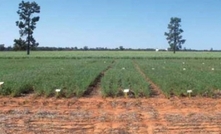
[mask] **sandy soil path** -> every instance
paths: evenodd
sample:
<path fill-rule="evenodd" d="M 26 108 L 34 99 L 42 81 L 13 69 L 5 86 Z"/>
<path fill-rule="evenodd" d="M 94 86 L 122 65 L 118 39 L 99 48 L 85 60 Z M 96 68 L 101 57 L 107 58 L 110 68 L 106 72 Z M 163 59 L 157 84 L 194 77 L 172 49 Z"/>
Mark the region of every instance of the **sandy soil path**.
<path fill-rule="evenodd" d="M 116 98 L 118 99 L 108 98 L 104 99 L 99 97 L 62 99 L 50 98 L 35 98 L 31 96 L 15 98 L 0 97 L 0 134 L 25 134 L 70 134 L 198 134 L 196 133 L 205 134 L 221 134 L 221 99 L 201 98 L 173 98 L 169 99 L 163 98 L 133 99 Z"/>

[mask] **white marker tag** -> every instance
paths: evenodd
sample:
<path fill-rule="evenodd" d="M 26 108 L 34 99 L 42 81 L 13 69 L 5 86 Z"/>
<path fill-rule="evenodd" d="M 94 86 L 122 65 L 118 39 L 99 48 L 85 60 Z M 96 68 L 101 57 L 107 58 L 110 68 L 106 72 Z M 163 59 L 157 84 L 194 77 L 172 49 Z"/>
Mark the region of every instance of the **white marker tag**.
<path fill-rule="evenodd" d="M 192 93 L 192 90 L 187 90 L 187 93 Z"/>
<path fill-rule="evenodd" d="M 5 82 L 0 82 L 0 85 L 3 85 L 4 83 Z"/>
<path fill-rule="evenodd" d="M 62 90 L 60 89 L 55 89 L 56 92 L 60 92 Z"/>
<path fill-rule="evenodd" d="M 129 91 L 129 89 L 124 89 L 123 91 L 124 93 L 128 93 Z"/>

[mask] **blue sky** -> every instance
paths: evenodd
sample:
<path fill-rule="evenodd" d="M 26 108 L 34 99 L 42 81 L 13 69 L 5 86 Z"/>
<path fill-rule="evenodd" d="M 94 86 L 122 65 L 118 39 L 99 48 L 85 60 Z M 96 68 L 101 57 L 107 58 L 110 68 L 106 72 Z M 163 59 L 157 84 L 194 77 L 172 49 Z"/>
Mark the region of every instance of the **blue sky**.
<path fill-rule="evenodd" d="M 90 48 L 99 47 L 118 48 L 116 47 L 123 46 L 126 48 L 160 48 L 164 49 L 169 46 L 163 33 L 168 31 L 167 26 L 171 17 L 178 17 L 182 19 L 181 26 L 184 31 L 183 36 L 186 41 L 183 47 L 195 49 L 221 49 L 221 38 L 220 34 L 221 28 L 221 0 L 35 0 L 41 7 L 40 20 L 37 24 L 37 28 L 34 32 L 34 36 L 37 41 L 42 46 L 69 47 L 73 47 L 77 46 L 79 48 L 86 46 Z M 7 46 L 12 46 L 14 38 L 19 38 L 18 26 L 16 27 L 15 22 L 19 18 L 16 12 L 18 9 L 18 5 L 22 0 L 0 0 L 1 15 L 0 24 L 0 44 L 4 44 Z"/>

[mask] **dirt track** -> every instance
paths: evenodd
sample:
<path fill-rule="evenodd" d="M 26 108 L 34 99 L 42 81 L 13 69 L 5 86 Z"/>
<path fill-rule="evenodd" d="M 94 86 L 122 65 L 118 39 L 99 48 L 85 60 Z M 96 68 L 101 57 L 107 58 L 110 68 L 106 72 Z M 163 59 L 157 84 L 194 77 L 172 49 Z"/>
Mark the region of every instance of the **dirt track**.
<path fill-rule="evenodd" d="M 43 98 L 36 98 L 29 96 L 30 97 L 12 98 L 0 98 L 0 134 L 22 134 L 26 133 L 33 134 L 59 134 L 63 133 L 72 134 L 82 134 L 86 133 L 105 134 L 125 134 L 129 133 L 134 134 L 138 133 L 141 134 L 174 134 L 172 133 L 187 134 L 191 133 L 194 134 L 221 134 L 221 99 L 199 98 L 185 98 L 181 99 L 175 98 L 170 99 L 160 98 L 136 99 L 128 99 L 120 98 L 116 99 L 110 98 L 105 99 L 97 97 L 76 99 L 76 98 L 69 99 Z"/>

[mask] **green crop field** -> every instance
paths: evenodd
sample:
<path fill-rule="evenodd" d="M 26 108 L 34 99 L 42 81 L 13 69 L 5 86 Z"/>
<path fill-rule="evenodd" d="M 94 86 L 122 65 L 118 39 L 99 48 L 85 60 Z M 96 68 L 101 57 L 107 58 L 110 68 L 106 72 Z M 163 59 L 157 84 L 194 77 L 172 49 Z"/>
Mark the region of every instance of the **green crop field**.
<path fill-rule="evenodd" d="M 174 54 L 171 52 L 161 51 L 157 52 L 143 51 L 35 51 L 31 52 L 31 55 L 27 56 L 25 51 L 21 52 L 20 51 L 18 52 L 0 52 L 0 58 L 5 58 L 3 59 L 12 58 L 61 58 L 71 58 L 73 59 L 78 58 L 76 59 L 83 58 L 118 58 L 118 59 L 122 58 L 127 59 L 142 58 L 163 59 L 190 59 L 202 59 L 200 58 L 207 59 L 212 59 L 216 58 L 217 59 L 221 59 L 221 52 L 176 52 L 178 53 Z"/>
<path fill-rule="evenodd" d="M 187 96 L 187 90 L 192 90 L 194 96 L 213 96 L 217 94 L 221 94 L 221 53 L 217 52 L 178 52 L 174 54 L 170 52 L 156 52 L 134 51 L 72 51 L 40 52 L 34 51 L 28 57 L 25 52 L 0 52 L 0 82 L 5 82 L 0 88 L 0 95 L 20 96 L 32 93 L 37 95 L 49 97 L 53 96 L 70 97 L 75 96 L 80 97 L 91 92 L 91 89 L 96 83 L 103 97 L 114 97 L 123 96 L 123 89 L 130 89 L 134 97 L 149 97 L 151 93 L 150 83 L 145 78 L 143 74 L 160 87 L 164 94 L 169 97 L 172 95 L 181 96 Z M 56 94 L 55 89 L 61 89 L 60 93 Z M 136 68 L 140 68 L 140 71 Z"/>
<path fill-rule="evenodd" d="M 93 83 L 94 79 L 104 70 L 111 64 L 111 60 L 105 60 L 106 64 L 101 60 L 82 60 L 52 59 L 1 59 L 0 62 L 0 80 L 5 82 L 0 92 L 0 94 L 5 95 L 19 96 L 26 93 L 33 92 L 39 95 L 51 96 L 55 94 L 55 89 L 62 89 L 62 94 L 67 97 L 73 96 L 74 95 L 78 96 L 82 96 L 89 86 L 89 85 Z"/>
<path fill-rule="evenodd" d="M 155 83 L 159 86 L 168 97 L 173 94 L 178 96 L 187 95 L 187 90 L 192 90 L 194 95 L 209 96 L 214 95 L 214 93 L 219 91 L 221 88 L 221 60 L 204 60 L 200 59 L 196 60 L 184 60 L 186 59 L 180 60 L 172 60 L 169 59 L 165 60 L 136 60 L 136 61 L 146 75 Z"/>
<path fill-rule="evenodd" d="M 143 96 L 147 97 L 151 94 L 150 93 L 149 85 L 142 76 L 136 69 L 131 59 L 123 59 L 125 60 L 120 59 L 121 60 L 117 60 L 113 67 L 108 71 L 102 79 L 101 82 L 102 88 L 102 92 L 104 96 L 113 96 L 115 97 L 122 93 L 122 89 L 129 89 L 133 92 L 135 97 Z"/>

